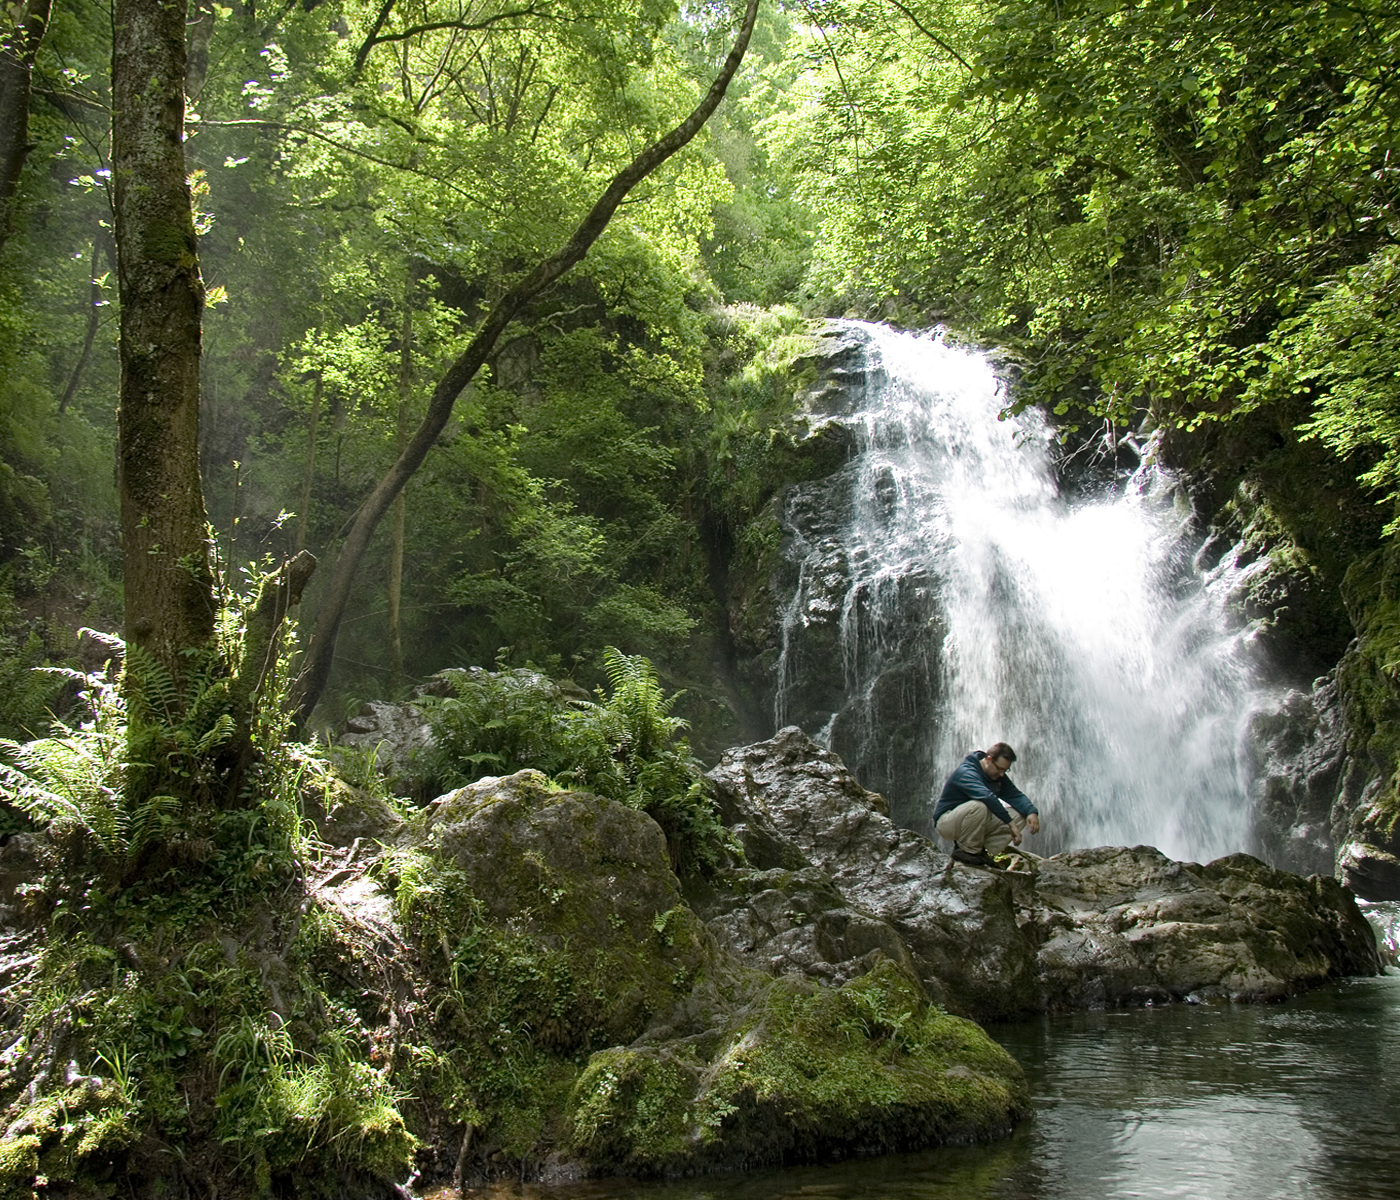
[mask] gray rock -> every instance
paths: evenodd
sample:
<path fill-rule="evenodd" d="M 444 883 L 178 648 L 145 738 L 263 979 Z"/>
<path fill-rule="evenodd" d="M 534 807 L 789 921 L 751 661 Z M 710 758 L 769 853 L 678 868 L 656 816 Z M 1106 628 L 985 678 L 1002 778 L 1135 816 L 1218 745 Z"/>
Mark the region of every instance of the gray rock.
<path fill-rule="evenodd" d="M 763 829 L 770 856 L 782 841 L 826 876 L 855 913 L 886 924 L 902 938 L 930 997 L 980 1019 L 1002 1019 L 1043 1009 L 1121 1005 L 1187 997 L 1276 998 L 1337 976 L 1379 970 L 1374 939 L 1350 896 L 1329 878 L 1295 876 L 1240 854 L 1203 866 L 1173 862 L 1151 847 L 1083 849 L 1040 860 L 1026 854 L 1021 872 L 1001 873 L 955 864 L 929 839 L 891 824 L 883 798 L 860 787 L 838 758 L 791 726 L 765 742 L 731 751 L 711 774 L 727 821 Z M 753 955 L 771 953 L 771 940 L 754 939 Z M 800 941 L 794 927 L 781 930 L 787 945 Z M 732 910 L 719 916 L 735 926 Z"/>
<path fill-rule="evenodd" d="M 918 970 L 902 939 L 890 923 L 850 905 L 825 873 L 809 867 L 798 871 L 744 869 L 723 871 L 705 897 L 691 897 L 691 902 L 720 944 L 747 962 L 776 975 L 796 972 L 837 987 L 868 972 L 882 960 L 895 961 L 912 975 Z"/>
<path fill-rule="evenodd" d="M 1344 845 L 1338 857 L 1338 865 L 1344 884 L 1357 895 L 1371 901 L 1400 901 L 1400 856 L 1360 840 L 1352 840 Z"/>
<path fill-rule="evenodd" d="M 411 704 L 394 704 L 378 701 L 370 701 L 362 705 L 358 713 L 347 721 L 345 730 L 338 739 L 339 744 L 374 755 L 374 768 L 392 783 L 400 785 L 415 773 L 417 759 L 432 746 L 432 738 L 429 723 L 423 713 Z M 405 790 L 401 785 L 395 790 Z"/>
<path fill-rule="evenodd" d="M 1334 672 L 1315 681 L 1311 691 L 1289 690 L 1270 708 L 1252 713 L 1245 736 L 1253 827 L 1265 858 L 1276 866 L 1304 873 L 1333 873 L 1335 858 L 1330 818 L 1347 765 L 1346 741 Z"/>

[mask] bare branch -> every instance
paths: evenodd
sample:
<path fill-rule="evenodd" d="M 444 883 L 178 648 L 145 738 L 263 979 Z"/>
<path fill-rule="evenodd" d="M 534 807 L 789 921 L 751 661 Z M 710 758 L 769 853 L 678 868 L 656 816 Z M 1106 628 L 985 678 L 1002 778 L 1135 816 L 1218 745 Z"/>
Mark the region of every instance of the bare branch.
<path fill-rule="evenodd" d="M 888 0 L 888 2 L 908 19 L 922 34 L 956 60 L 964 69 L 971 70 L 971 64 L 960 55 L 949 43 L 926 27 L 914 13 L 899 0 Z"/>
<path fill-rule="evenodd" d="M 450 20 L 413 25 L 395 33 L 380 35 L 380 31 L 396 0 L 386 0 L 370 32 L 357 53 L 353 72 L 356 76 L 362 71 L 373 48 L 378 45 L 407 40 L 421 34 L 451 29 L 463 32 L 482 32 L 506 22 L 527 17 L 546 17 L 547 13 L 533 5 L 505 11 L 477 21 Z"/>

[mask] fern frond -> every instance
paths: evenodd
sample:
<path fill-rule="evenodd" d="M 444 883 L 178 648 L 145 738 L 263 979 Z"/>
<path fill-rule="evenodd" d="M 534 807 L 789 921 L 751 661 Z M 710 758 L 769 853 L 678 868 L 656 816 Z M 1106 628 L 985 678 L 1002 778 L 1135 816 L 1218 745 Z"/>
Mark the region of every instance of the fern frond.
<path fill-rule="evenodd" d="M 194 745 L 193 751 L 197 756 L 206 754 L 232 737 L 235 731 L 235 724 L 231 714 L 223 713 L 218 718 L 212 728 Z"/>
<path fill-rule="evenodd" d="M 180 809 L 181 803 L 176 797 L 168 795 L 153 795 L 143 802 L 129 818 L 129 835 L 127 841 L 128 852 L 134 854 L 150 842 L 158 832 L 169 826 Z"/>
<path fill-rule="evenodd" d="M 3 790 L 5 800 L 24 811 L 30 817 L 46 823 L 60 816 L 66 816 L 81 822 L 83 818 L 79 809 L 68 799 L 44 787 L 23 772 L 5 763 L 0 763 L 0 790 Z M 8 750 L 16 744 L 7 740 L 1 744 Z"/>

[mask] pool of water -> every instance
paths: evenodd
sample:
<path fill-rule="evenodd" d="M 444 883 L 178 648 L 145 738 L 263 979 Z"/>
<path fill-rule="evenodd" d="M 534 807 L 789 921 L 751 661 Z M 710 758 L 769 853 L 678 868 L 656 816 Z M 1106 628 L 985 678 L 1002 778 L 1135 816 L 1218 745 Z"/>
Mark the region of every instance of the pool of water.
<path fill-rule="evenodd" d="M 604 1181 L 567 1187 L 497 1186 L 471 1195 L 530 1200 L 932 1200 L 1112 1200 L 1133 1197 L 1178 1197 L 1187 1200 L 1400 1200 L 1400 970 L 1381 977 L 1345 981 L 1277 1006 L 1184 1005 L 1050 1017 L 989 1030 L 1026 1068 L 1037 1111 L 1008 1141 L 997 1144 L 659 1185 Z"/>

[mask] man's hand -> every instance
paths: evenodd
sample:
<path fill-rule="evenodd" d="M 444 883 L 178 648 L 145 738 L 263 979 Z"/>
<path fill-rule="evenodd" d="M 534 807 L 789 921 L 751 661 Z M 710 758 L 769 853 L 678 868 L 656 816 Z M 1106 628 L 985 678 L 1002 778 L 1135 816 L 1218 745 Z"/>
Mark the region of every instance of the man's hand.
<path fill-rule="evenodd" d="M 1019 846 L 1022 840 L 1021 833 L 1018 831 L 1013 829 L 1011 840 L 1011 844 Z"/>
<path fill-rule="evenodd" d="M 1027 816 L 1026 821 L 1026 826 L 1031 834 L 1038 834 L 1040 830 L 1040 822 L 1038 814 L 1032 813 Z M 1019 837 L 1016 842 L 1019 844 Z"/>

